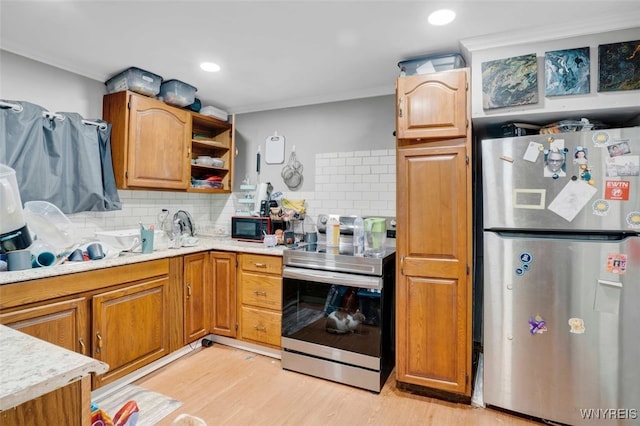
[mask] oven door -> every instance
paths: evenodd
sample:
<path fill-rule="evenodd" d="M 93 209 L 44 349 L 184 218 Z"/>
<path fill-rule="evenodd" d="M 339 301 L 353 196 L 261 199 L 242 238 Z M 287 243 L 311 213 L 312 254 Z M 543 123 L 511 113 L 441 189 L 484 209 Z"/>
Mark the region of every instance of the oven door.
<path fill-rule="evenodd" d="M 383 315 L 383 281 L 381 277 L 375 277 L 290 267 L 285 266 L 283 270 L 283 294 L 282 345 L 284 350 L 291 350 L 376 370 L 380 369 Z"/>

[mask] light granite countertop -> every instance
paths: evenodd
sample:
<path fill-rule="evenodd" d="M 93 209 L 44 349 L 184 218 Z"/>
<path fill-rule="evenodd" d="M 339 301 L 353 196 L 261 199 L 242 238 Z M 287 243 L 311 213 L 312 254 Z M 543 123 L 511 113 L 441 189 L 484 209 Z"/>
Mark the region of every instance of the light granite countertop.
<path fill-rule="evenodd" d="M 249 253 L 281 256 L 285 246 L 267 247 L 260 243 L 235 241 L 227 237 L 215 237 L 199 236 L 199 241 L 197 245 L 192 247 L 184 247 L 177 249 L 170 249 L 158 250 L 148 254 L 136 253 L 124 253 L 115 258 L 80 262 L 70 262 L 50 267 L 35 268 L 19 271 L 10 271 L 0 272 L 0 285 L 69 274 L 140 262 L 177 256 L 204 251 L 225 251 L 241 253 Z"/>
<path fill-rule="evenodd" d="M 108 365 L 102 362 L 33 337 L 0 324 L 0 412 L 65 386 L 93 372 L 100 374 L 108 371 Z"/>

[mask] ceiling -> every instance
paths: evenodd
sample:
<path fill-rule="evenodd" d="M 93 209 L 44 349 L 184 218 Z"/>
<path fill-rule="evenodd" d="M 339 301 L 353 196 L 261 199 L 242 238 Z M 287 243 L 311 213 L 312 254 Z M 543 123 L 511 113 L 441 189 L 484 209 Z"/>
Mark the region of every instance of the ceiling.
<path fill-rule="evenodd" d="M 569 1 L 531 0 L 488 1 L 480 0 L 449 1 L 309 0 L 269 1 L 150 1 L 146 0 L 128 1 L 0 0 L 0 48 L 42 62 L 103 82 L 128 67 L 135 66 L 160 75 L 165 79 L 178 79 L 199 88 L 196 95 L 204 105 L 212 105 L 230 112 L 240 113 L 389 94 L 393 94 L 399 61 L 423 55 L 461 52 L 460 40 L 473 41 L 487 39 L 508 41 L 520 34 L 541 33 L 551 28 L 580 27 L 582 31 L 602 32 L 597 23 L 612 15 L 638 14 L 638 0 Z M 454 9 L 458 18 L 449 26 L 435 27 L 427 23 L 427 14 L 443 6 Z M 223 68 L 219 73 L 206 73 L 198 68 L 201 61 L 214 61 Z"/>

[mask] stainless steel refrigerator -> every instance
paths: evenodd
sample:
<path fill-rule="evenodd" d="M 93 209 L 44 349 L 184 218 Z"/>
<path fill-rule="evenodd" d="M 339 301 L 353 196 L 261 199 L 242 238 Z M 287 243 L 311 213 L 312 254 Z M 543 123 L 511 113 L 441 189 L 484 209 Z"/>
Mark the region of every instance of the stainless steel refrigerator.
<path fill-rule="evenodd" d="M 482 154 L 484 307 L 483 320 L 484 400 L 486 404 L 544 419 L 574 425 L 640 425 L 640 127 L 482 140 Z"/>

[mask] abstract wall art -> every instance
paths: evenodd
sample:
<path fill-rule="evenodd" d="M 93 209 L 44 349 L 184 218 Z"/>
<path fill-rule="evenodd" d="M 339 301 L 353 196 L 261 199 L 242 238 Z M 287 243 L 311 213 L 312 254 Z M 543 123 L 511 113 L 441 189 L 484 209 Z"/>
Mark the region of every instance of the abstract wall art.
<path fill-rule="evenodd" d="M 590 92 L 590 56 L 589 47 L 561 50 L 546 52 L 544 65 L 545 71 L 545 95 L 549 97 L 554 96 L 585 94 Z"/>
<path fill-rule="evenodd" d="M 599 72 L 598 89 L 599 92 L 631 90 L 635 90 L 640 89 L 640 40 L 600 45 L 598 47 Z"/>
<path fill-rule="evenodd" d="M 537 60 L 536 54 L 530 54 L 521 56 L 485 62 L 481 64 L 482 74 L 483 104 L 483 109 L 491 109 L 538 103 Z"/>

